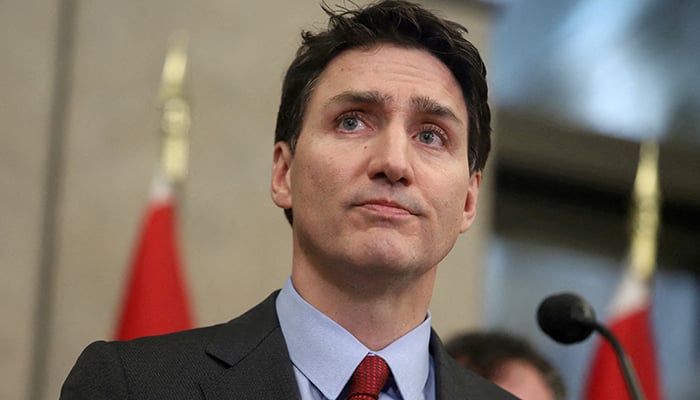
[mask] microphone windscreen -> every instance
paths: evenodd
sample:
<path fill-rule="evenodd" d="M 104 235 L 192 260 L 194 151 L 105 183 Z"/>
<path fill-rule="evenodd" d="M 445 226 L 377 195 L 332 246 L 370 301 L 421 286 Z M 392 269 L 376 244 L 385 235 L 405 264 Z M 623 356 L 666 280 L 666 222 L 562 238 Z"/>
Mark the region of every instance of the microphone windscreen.
<path fill-rule="evenodd" d="M 589 337 L 594 329 L 596 318 L 593 308 L 582 298 L 572 293 L 561 293 L 546 298 L 540 305 L 537 312 L 537 320 L 540 327 L 546 334 L 556 341 L 565 344 L 570 344 L 582 341 Z"/>

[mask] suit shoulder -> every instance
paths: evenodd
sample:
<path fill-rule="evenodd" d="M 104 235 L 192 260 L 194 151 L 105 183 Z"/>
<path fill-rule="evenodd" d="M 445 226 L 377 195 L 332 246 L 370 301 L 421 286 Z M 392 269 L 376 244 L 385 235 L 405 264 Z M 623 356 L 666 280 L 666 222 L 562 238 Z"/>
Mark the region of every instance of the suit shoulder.
<path fill-rule="evenodd" d="M 161 335 L 139 338 L 127 341 L 94 342 L 83 351 L 64 384 L 61 399 L 156 398 L 201 398 L 200 383 L 219 376 L 236 361 L 242 358 L 268 335 L 279 340 L 282 334 L 275 334 L 278 330 L 273 294 L 265 301 L 239 317 L 226 323 Z M 283 340 L 277 347 L 280 352 L 284 350 Z M 126 394 L 115 397 L 109 393 Z"/>
<path fill-rule="evenodd" d="M 209 338 L 219 330 L 220 325 L 190 330 L 164 335 L 145 337 L 127 341 L 95 341 L 84 349 L 69 374 L 61 390 L 61 399 L 95 399 L 134 398 L 150 398 L 149 395 L 161 392 L 182 398 L 196 398 L 199 390 L 197 381 L 217 371 L 216 361 L 206 356 L 203 349 Z"/>
<path fill-rule="evenodd" d="M 449 371 L 449 375 L 457 382 L 457 386 L 465 388 L 467 393 L 475 399 L 506 400 L 519 400 L 514 395 L 488 380 L 464 367 L 449 356 L 443 362 L 449 365 L 445 369 Z"/>
<path fill-rule="evenodd" d="M 141 337 L 125 341 L 118 341 L 106 342 L 107 345 L 112 346 L 119 352 L 135 352 L 140 353 L 145 351 L 149 352 L 163 350 L 171 350 L 181 348 L 185 351 L 199 351 L 221 328 L 224 324 L 218 324 L 210 326 L 181 331 L 167 334 Z"/>

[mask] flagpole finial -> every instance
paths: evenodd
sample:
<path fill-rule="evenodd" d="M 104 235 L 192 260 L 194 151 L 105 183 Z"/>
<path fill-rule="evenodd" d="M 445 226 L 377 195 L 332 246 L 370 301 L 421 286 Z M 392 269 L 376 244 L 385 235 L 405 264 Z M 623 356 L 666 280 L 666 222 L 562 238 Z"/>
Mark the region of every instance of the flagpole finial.
<path fill-rule="evenodd" d="M 650 280 L 653 275 L 656 263 L 657 253 L 657 239 L 660 220 L 660 212 L 661 194 L 658 169 L 659 147 L 656 142 L 641 142 L 640 147 L 640 153 L 633 194 L 631 216 L 631 233 L 629 253 L 631 273 L 646 282 Z"/>
<path fill-rule="evenodd" d="M 187 34 L 183 31 L 179 31 L 171 35 L 168 52 L 164 62 L 159 93 L 159 101 L 162 109 L 161 128 L 162 132 L 161 167 L 168 178 L 175 183 L 180 182 L 186 177 L 189 145 L 190 108 L 185 95 L 185 79 L 187 67 Z"/>

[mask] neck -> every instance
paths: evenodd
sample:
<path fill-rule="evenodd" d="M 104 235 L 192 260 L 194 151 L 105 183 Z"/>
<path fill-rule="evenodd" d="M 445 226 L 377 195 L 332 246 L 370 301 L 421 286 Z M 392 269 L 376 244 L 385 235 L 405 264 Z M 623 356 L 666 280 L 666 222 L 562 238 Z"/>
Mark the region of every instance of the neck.
<path fill-rule="evenodd" d="M 297 291 L 306 301 L 347 330 L 370 350 L 379 351 L 421 324 L 426 317 L 435 277 L 436 267 L 431 268 L 418 277 L 378 276 L 381 274 L 370 274 L 365 279 L 359 274 L 352 274 L 352 280 L 342 279 L 338 282 L 323 276 L 314 269 L 295 266 L 292 271 L 292 280 Z"/>

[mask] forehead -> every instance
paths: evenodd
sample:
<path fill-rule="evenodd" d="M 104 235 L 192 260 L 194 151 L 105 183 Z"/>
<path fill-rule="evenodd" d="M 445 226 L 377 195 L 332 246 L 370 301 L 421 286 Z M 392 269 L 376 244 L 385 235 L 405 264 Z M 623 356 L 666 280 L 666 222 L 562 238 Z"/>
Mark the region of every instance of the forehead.
<path fill-rule="evenodd" d="M 349 91 L 377 93 L 389 103 L 399 104 L 417 99 L 428 99 L 450 109 L 466 126 L 467 112 L 465 101 L 460 86 L 447 66 L 426 50 L 402 47 L 395 45 L 384 44 L 366 48 L 356 48 L 345 51 L 334 58 L 320 75 L 310 99 L 310 107 L 318 106 L 338 94 Z"/>

